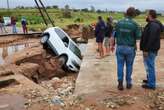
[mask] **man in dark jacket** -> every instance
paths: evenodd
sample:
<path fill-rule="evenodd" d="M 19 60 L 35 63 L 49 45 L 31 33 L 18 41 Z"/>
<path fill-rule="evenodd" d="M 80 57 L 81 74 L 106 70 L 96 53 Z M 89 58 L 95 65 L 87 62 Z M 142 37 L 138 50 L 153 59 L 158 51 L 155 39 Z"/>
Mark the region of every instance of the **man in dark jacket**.
<path fill-rule="evenodd" d="M 98 18 L 98 21 L 96 25 L 95 31 L 96 41 L 98 45 L 99 56 L 96 58 L 103 58 L 104 54 L 103 47 L 103 42 L 105 35 L 105 30 L 106 26 L 104 21 L 100 15 Z"/>
<path fill-rule="evenodd" d="M 156 83 L 155 66 L 155 59 L 157 55 L 158 51 L 160 48 L 160 35 L 163 30 L 163 26 L 157 19 L 156 21 L 157 15 L 155 10 L 149 10 L 148 15 L 146 21 L 148 22 L 145 28 L 144 29 L 142 37 L 141 36 L 140 48 L 143 52 L 143 55 L 144 63 L 147 75 L 147 80 L 143 80 L 144 85 L 143 83 L 142 87 L 146 89 L 155 89 L 156 87 Z"/>

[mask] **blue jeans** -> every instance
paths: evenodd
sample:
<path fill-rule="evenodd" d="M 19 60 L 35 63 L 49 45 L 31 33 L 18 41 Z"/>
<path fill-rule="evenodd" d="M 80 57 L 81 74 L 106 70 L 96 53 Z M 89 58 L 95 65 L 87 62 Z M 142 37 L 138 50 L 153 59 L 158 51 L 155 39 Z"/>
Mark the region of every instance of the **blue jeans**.
<path fill-rule="evenodd" d="M 12 29 L 13 33 L 17 33 L 17 30 L 16 25 L 12 25 Z"/>
<path fill-rule="evenodd" d="M 133 65 L 134 59 L 136 54 L 135 49 L 134 47 L 124 46 L 117 46 L 116 52 L 117 60 L 117 69 L 118 81 L 123 81 L 124 77 L 124 64 L 126 64 L 126 78 L 127 84 L 132 84 L 132 79 L 131 77 L 133 69 Z"/>
<path fill-rule="evenodd" d="M 155 88 L 156 86 L 156 82 L 155 67 L 155 59 L 157 55 L 157 52 L 148 52 L 148 56 L 142 58 L 144 58 L 144 64 L 147 75 L 147 79 L 148 81 L 147 85 L 150 87 Z"/>

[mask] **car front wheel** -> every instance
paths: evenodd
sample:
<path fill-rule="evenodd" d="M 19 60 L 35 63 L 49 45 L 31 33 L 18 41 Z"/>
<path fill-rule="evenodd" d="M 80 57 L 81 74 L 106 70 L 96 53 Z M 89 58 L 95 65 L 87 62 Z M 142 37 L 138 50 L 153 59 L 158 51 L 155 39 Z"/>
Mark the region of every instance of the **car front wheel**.
<path fill-rule="evenodd" d="M 45 37 L 44 35 L 41 39 L 41 43 L 44 44 L 47 42 L 48 38 L 49 37 L 45 35 Z"/>
<path fill-rule="evenodd" d="M 61 69 L 67 70 L 66 63 L 67 61 L 67 57 L 65 56 L 60 56 L 58 60 L 59 61 L 59 65 L 63 68 Z"/>

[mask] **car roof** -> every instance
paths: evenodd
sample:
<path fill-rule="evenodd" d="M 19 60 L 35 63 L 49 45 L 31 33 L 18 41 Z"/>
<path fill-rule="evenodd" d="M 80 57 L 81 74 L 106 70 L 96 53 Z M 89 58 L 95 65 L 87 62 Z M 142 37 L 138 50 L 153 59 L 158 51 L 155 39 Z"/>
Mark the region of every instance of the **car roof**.
<path fill-rule="evenodd" d="M 72 43 L 78 47 L 77 45 L 66 32 L 61 28 L 57 26 L 55 27 L 50 27 L 44 31 L 46 32 L 50 30 L 59 29 L 68 35 L 69 36 L 67 36 Z"/>

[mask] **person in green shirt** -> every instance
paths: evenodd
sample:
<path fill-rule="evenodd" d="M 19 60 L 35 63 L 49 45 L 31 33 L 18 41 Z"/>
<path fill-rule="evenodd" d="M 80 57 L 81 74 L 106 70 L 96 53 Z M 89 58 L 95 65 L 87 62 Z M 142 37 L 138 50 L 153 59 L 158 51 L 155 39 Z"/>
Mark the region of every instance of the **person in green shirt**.
<path fill-rule="evenodd" d="M 126 80 L 127 86 L 126 84 L 127 89 L 131 89 L 132 87 L 132 79 L 131 77 L 133 69 L 133 64 L 135 56 L 136 44 L 136 40 L 141 38 L 141 31 L 138 25 L 133 19 L 135 16 L 135 8 L 131 7 L 129 8 L 128 8 L 126 12 L 125 17 L 116 24 L 115 31 L 116 45 L 117 45 L 116 49 L 117 65 L 118 84 L 118 90 L 122 90 L 124 89 L 123 85 L 124 73 L 124 64 L 126 67 Z"/>

